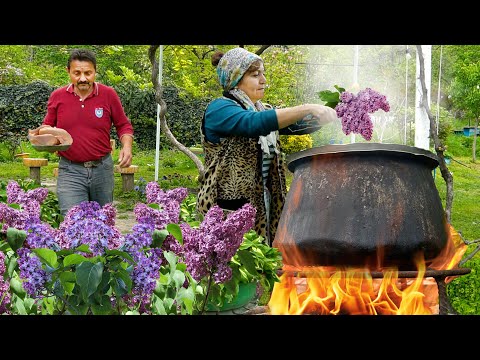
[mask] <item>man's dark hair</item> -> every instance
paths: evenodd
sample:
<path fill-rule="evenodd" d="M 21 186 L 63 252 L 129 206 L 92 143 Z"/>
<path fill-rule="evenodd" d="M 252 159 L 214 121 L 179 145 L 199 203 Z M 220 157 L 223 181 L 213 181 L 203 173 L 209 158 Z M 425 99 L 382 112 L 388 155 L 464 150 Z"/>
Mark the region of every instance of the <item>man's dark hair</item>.
<path fill-rule="evenodd" d="M 86 49 L 75 49 L 71 51 L 67 64 L 67 69 L 70 69 L 70 65 L 72 61 L 76 60 L 81 61 L 87 61 L 92 63 L 94 67 L 94 68 L 96 72 L 96 56 L 94 52 L 90 50 Z"/>

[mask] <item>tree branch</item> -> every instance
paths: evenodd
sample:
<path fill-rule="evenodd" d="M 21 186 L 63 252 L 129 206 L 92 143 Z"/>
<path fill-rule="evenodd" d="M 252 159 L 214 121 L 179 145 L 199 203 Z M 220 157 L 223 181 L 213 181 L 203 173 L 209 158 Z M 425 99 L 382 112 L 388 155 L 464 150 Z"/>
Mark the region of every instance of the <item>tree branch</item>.
<path fill-rule="evenodd" d="M 152 75 L 151 80 L 155 90 L 155 98 L 157 103 L 160 107 L 159 120 L 160 118 L 160 127 L 170 142 L 192 160 L 196 166 L 199 172 L 199 179 L 203 178 L 205 172 L 203 164 L 199 157 L 194 154 L 188 147 L 178 141 L 169 129 L 166 119 L 167 106 L 163 98 L 163 88 L 158 81 L 159 67 L 158 61 L 156 59 L 156 51 L 160 45 L 151 45 L 149 48 L 148 54 L 152 67 Z"/>

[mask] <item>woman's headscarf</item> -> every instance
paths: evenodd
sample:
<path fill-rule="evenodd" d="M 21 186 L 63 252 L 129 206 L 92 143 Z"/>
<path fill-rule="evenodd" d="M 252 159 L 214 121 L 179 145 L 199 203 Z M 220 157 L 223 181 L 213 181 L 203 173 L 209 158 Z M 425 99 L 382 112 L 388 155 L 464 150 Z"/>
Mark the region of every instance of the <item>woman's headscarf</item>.
<path fill-rule="evenodd" d="M 220 83 L 224 90 L 228 91 L 235 87 L 241 79 L 246 71 L 248 70 L 252 63 L 258 60 L 263 61 L 261 57 L 253 53 L 248 51 L 243 48 L 237 47 L 226 52 L 220 60 L 217 66 L 217 72 Z"/>

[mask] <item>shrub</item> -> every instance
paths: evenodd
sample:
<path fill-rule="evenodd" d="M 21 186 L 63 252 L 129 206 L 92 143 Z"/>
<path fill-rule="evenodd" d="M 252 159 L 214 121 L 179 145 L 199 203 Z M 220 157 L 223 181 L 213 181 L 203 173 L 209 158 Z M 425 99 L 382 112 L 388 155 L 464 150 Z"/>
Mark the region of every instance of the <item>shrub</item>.
<path fill-rule="evenodd" d="M 308 134 L 303 135 L 281 135 L 280 138 L 282 146 L 282 150 L 286 155 L 290 154 L 311 148 L 312 148 L 313 142 L 312 137 Z"/>

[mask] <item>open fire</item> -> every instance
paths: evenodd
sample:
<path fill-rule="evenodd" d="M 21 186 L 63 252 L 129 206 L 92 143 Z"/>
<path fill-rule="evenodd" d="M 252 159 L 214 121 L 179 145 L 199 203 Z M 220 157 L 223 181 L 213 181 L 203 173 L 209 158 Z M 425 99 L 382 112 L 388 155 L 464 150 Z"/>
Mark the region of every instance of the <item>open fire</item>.
<path fill-rule="evenodd" d="M 326 315 L 340 315 L 344 314 L 357 315 L 426 315 L 439 313 L 439 287 L 436 275 L 441 277 L 440 281 L 447 283 L 457 276 L 449 276 L 448 270 L 458 269 L 458 264 L 466 250 L 466 246 L 457 232 L 449 225 L 448 241 L 439 255 L 430 261 L 426 262 L 422 253 L 418 252 L 414 257 L 417 271 L 400 271 L 395 267 L 390 267 L 371 269 L 367 267 L 329 266 L 297 266 L 285 265 L 281 277 L 281 282 L 275 284 L 268 306 L 270 314 L 275 315 L 313 314 Z M 294 263 L 302 263 L 301 259 L 297 259 Z M 293 257 L 290 251 L 289 258 Z"/>

